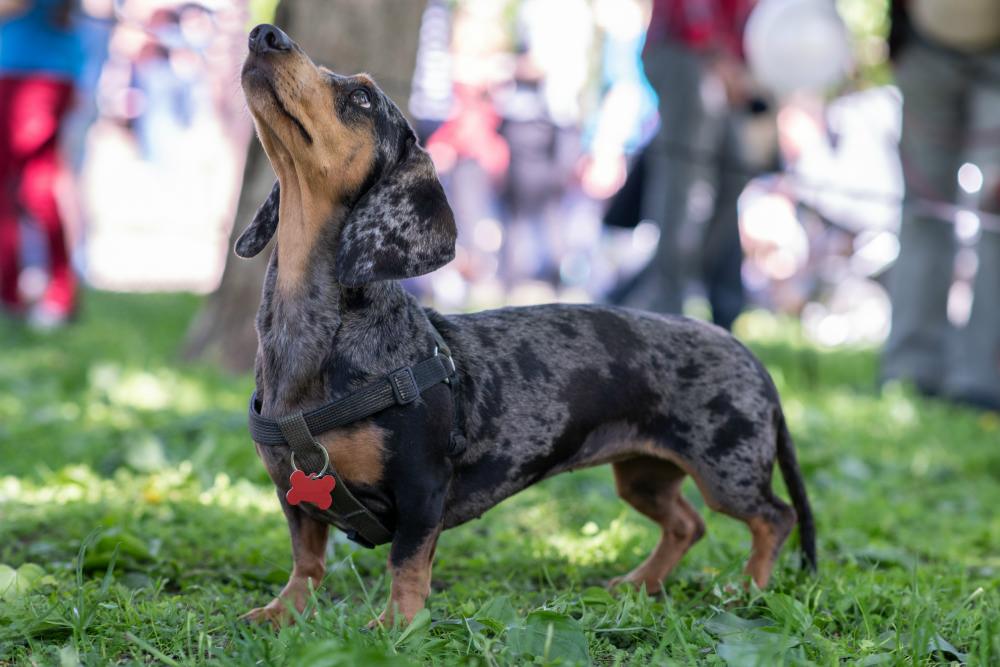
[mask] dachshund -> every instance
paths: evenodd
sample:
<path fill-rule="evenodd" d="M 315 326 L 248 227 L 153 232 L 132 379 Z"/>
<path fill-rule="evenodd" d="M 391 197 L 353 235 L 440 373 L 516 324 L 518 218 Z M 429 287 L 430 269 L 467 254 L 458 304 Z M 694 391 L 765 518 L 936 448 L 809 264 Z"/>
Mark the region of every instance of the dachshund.
<path fill-rule="evenodd" d="M 428 598 L 435 547 L 441 531 L 465 523 L 528 486 L 561 472 L 611 463 L 619 496 L 663 529 L 658 544 L 644 562 L 615 580 L 658 592 L 665 577 L 704 532 L 704 521 L 681 493 L 682 480 L 690 474 L 710 508 L 747 522 L 753 539 L 746 572 L 761 589 L 767 585 L 780 548 L 797 522 L 805 565 L 815 568 L 815 529 L 806 491 L 775 386 L 766 370 L 746 348 L 722 329 L 691 319 L 595 305 L 541 305 L 446 316 L 421 306 L 398 282 L 433 271 L 454 259 L 457 232 L 453 215 L 433 165 L 402 113 L 367 75 L 343 76 L 315 64 L 281 29 L 265 24 L 251 30 L 241 83 L 258 136 L 277 175 L 277 183 L 235 245 L 237 256 L 254 257 L 275 237 L 256 321 L 259 344 L 255 365 L 256 399 L 262 419 L 277 419 L 335 401 L 434 354 L 444 343 L 457 368 L 452 378 L 424 389 L 416 400 L 395 404 L 363 419 L 313 435 L 341 481 L 389 532 L 390 599 L 379 620 L 412 619 Z M 254 444 L 275 486 L 291 535 L 293 567 L 288 583 L 273 601 L 244 615 L 250 620 L 287 621 L 324 577 L 328 528 L 346 523 L 334 511 L 288 501 L 289 478 L 295 468 L 289 447 Z M 772 493 L 772 469 L 777 459 L 794 509 Z"/>

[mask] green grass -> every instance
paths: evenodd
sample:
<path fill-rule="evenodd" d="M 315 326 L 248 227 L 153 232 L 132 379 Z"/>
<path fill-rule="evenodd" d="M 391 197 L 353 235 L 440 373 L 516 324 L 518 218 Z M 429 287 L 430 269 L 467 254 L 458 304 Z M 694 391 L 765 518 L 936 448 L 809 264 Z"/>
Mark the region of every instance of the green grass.
<path fill-rule="evenodd" d="M 409 628 L 362 630 L 386 599 L 385 547 L 368 552 L 336 536 L 331 548 L 327 578 L 302 622 L 281 631 L 239 624 L 239 614 L 270 599 L 287 577 L 291 555 L 284 520 L 247 436 L 243 411 L 252 380 L 178 363 L 173 353 L 198 302 L 192 297 L 90 294 L 82 322 L 68 330 L 43 337 L 0 322 L 0 562 L 0 664 L 293 664 L 328 665 L 430 664 L 811 664 L 908 665 L 945 663 L 1000 664 L 1000 418 L 916 399 L 903 391 L 875 392 L 876 355 L 869 351 L 819 351 L 798 340 L 794 326 L 759 315 L 744 319 L 743 334 L 776 376 L 817 513 L 821 566 L 816 578 L 800 571 L 793 537 L 768 591 L 743 592 L 740 571 L 750 543 L 745 525 L 708 512 L 690 483 L 685 492 L 706 517 L 709 531 L 668 580 L 665 595 L 651 597 L 628 591 L 605 592 L 602 583 L 641 561 L 657 538 L 652 526 L 616 498 L 607 467 L 561 476 L 526 491 L 476 521 L 442 536 L 428 611 Z"/>

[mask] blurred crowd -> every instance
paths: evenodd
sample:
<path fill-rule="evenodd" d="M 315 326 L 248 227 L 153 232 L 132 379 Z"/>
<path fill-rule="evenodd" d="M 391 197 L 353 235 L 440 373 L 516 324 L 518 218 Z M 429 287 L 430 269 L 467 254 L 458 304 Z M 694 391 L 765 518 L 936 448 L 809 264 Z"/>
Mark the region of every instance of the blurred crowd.
<path fill-rule="evenodd" d="M 0 4 L 0 174 L 0 291 L 5 312 L 23 314 L 38 327 L 55 326 L 72 317 L 77 305 L 77 274 L 94 286 L 107 289 L 208 291 L 216 284 L 250 130 L 234 76 L 242 57 L 249 14 L 244 3 L 146 0 L 3 0 Z"/>
<path fill-rule="evenodd" d="M 911 381 L 922 391 L 989 407 L 1000 407 L 1000 165 L 1000 2 L 987 0 L 427 0 L 408 111 L 442 178 L 460 226 L 457 260 L 434 274 L 410 281 L 410 288 L 445 310 L 557 300 L 601 300 L 663 312 L 696 312 L 728 328 L 750 304 L 801 317 L 805 333 L 822 344 L 887 343 L 882 379 Z M 47 326 L 73 316 L 77 274 L 100 288 L 211 290 L 220 275 L 250 127 L 235 78 L 252 10 L 246 2 L 137 0 L 0 0 L 0 295 L 5 309 Z M 59 179 L 57 143 L 75 179 Z"/>
<path fill-rule="evenodd" d="M 858 60 L 883 61 L 885 55 L 853 39 L 832 3 L 821 0 L 728 1 L 718 0 L 470 0 L 459 3 L 431 0 L 424 17 L 410 110 L 443 178 L 460 224 L 459 261 L 416 285 L 447 308 L 558 300 L 600 299 L 666 313 L 694 309 L 728 328 L 749 302 L 805 317 L 810 335 L 828 344 L 882 341 L 889 328 L 889 299 L 879 278 L 894 258 L 902 183 L 894 146 L 899 134 L 899 98 L 894 89 L 867 80 Z M 870 13 L 885 12 L 878 2 L 865 5 Z"/>

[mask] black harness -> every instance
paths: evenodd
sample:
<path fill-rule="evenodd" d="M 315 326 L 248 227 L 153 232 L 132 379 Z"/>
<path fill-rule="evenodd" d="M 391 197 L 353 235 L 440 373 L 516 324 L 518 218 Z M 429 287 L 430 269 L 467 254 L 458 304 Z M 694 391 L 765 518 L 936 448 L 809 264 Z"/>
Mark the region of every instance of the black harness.
<path fill-rule="evenodd" d="M 396 370 L 370 385 L 306 413 L 299 411 L 275 420 L 260 415 L 261 402 L 255 390 L 251 397 L 248 414 L 250 432 L 253 440 L 263 446 L 290 446 L 292 468 L 318 472 L 318 476 L 332 475 L 335 482 L 331 495 L 337 518 L 352 529 L 346 532 L 349 538 L 368 548 L 391 541 L 392 534 L 365 505 L 352 494 L 337 472 L 330 465 L 328 452 L 313 437 L 338 427 L 343 427 L 394 406 L 412 403 L 427 389 L 441 382 L 451 384 L 457 370 L 449 348 L 435 327 L 431 324 L 431 332 L 436 342 L 434 355 L 414 365 Z M 464 448 L 464 439 L 453 431 L 449 454 L 456 455 Z"/>

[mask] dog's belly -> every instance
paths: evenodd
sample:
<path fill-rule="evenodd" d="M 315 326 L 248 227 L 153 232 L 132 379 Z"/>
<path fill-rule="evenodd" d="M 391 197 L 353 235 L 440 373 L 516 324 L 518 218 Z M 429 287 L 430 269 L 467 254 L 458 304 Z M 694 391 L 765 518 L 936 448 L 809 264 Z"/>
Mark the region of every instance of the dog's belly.
<path fill-rule="evenodd" d="M 449 528 L 479 517 L 487 510 L 535 483 L 559 474 L 629 459 L 647 454 L 663 454 L 662 447 L 651 438 L 640 435 L 637 427 L 624 423 L 612 423 L 595 429 L 569 457 L 551 466 L 539 461 L 516 470 L 506 470 L 498 458 L 491 458 L 481 461 L 478 466 L 458 470 L 452 484 L 452 495 L 445 512 L 445 527 Z"/>

